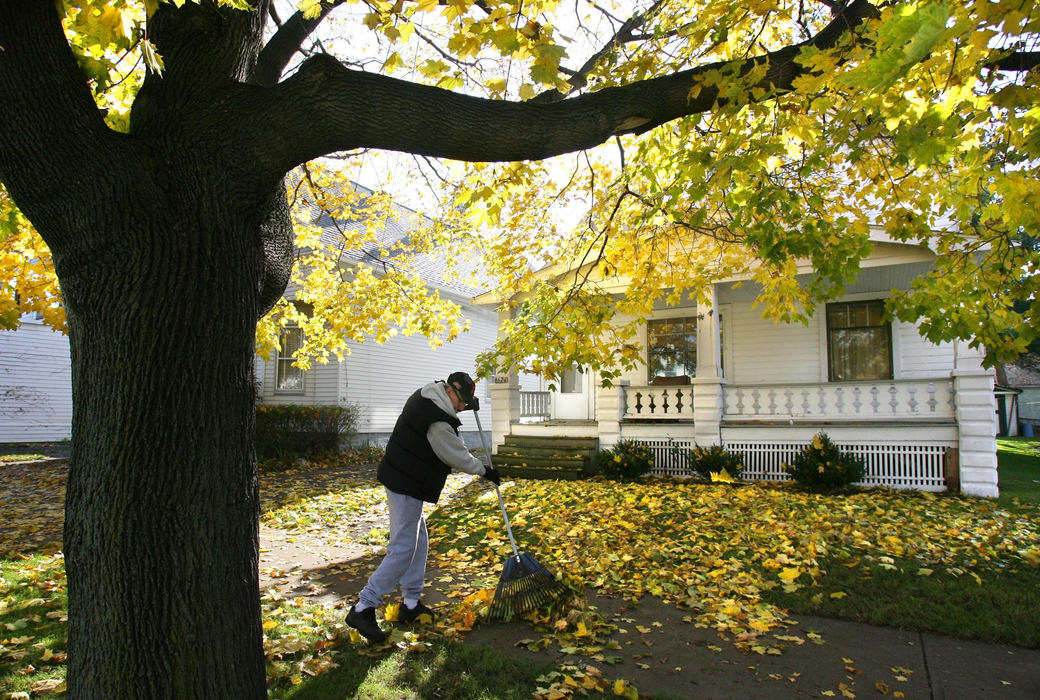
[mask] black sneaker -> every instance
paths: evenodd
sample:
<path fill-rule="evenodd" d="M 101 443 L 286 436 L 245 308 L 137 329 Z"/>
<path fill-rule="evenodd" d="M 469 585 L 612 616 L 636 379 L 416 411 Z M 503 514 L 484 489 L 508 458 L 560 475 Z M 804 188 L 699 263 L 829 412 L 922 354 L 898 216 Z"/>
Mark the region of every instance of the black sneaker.
<path fill-rule="evenodd" d="M 346 624 L 356 629 L 370 642 L 382 642 L 387 638 L 387 634 L 381 630 L 377 622 L 374 608 L 368 608 L 358 613 L 353 605 L 348 612 L 345 620 Z"/>
<path fill-rule="evenodd" d="M 432 621 L 436 617 L 434 612 L 426 606 L 420 600 L 414 608 L 408 608 L 402 603 L 399 611 L 398 618 L 400 622 L 407 624 L 411 623 L 423 615 L 428 615 Z"/>

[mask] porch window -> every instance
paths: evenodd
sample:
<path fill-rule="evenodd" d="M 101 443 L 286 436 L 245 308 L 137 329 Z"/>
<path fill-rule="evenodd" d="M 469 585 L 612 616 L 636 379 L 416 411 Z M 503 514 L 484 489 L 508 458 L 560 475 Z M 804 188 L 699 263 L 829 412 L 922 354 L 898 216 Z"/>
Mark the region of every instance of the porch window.
<path fill-rule="evenodd" d="M 648 322 L 648 340 L 647 344 L 648 358 L 648 382 L 652 385 L 688 384 L 695 375 L 697 359 L 696 354 L 696 337 L 697 321 L 696 316 L 672 319 L 652 320 Z"/>
<path fill-rule="evenodd" d="M 891 323 L 885 320 L 884 302 L 880 300 L 833 303 L 827 305 L 827 326 L 830 381 L 863 381 L 893 379 L 893 371 Z"/>
<path fill-rule="evenodd" d="M 583 391 L 582 384 L 582 373 L 580 368 L 571 368 L 563 371 L 561 378 L 561 393 L 580 393 Z"/>
<path fill-rule="evenodd" d="M 304 370 L 292 365 L 302 345 L 303 337 L 302 330 L 294 326 L 283 330 L 281 334 L 277 358 L 277 368 L 276 391 L 290 393 L 302 393 L 304 389 Z"/>

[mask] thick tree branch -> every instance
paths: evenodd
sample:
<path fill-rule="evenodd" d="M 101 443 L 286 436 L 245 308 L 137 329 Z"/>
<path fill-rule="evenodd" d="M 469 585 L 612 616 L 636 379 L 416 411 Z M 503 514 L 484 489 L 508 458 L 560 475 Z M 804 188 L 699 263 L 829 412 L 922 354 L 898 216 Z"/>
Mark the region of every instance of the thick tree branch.
<path fill-rule="evenodd" d="M 301 47 L 306 39 L 321 23 L 330 12 L 347 0 L 333 0 L 322 4 L 320 14 L 312 19 L 306 19 L 302 12 L 298 11 L 291 16 L 270 39 L 260 54 L 252 82 L 261 85 L 273 85 L 277 83 L 292 57 Z"/>
<path fill-rule="evenodd" d="M 1015 52 L 997 60 L 989 65 L 998 70 L 1016 72 L 1026 72 L 1034 69 L 1040 65 L 1040 52 Z"/>
<path fill-rule="evenodd" d="M 280 143 L 288 167 L 332 151 L 371 147 L 463 160 L 494 161 L 537 159 L 592 147 L 616 134 L 641 133 L 673 119 L 712 110 L 720 101 L 717 88 L 706 84 L 693 99 L 690 90 L 706 72 L 728 66 L 742 73 L 764 63 L 769 69 L 759 85 L 773 94 L 792 89 L 793 80 L 806 70 L 794 61 L 803 47 L 831 48 L 850 30 L 877 12 L 869 0 L 855 0 L 814 38 L 740 63 L 716 63 L 619 87 L 613 87 L 551 103 L 520 103 L 489 100 L 348 69 L 329 57 L 317 56 L 307 61 L 296 74 L 274 89 L 275 99 L 268 101 L 262 123 L 270 125 L 264 143 Z"/>
<path fill-rule="evenodd" d="M 124 156 L 116 147 L 120 139 L 108 129 L 95 103 L 83 74 L 73 57 L 54 3 L 0 0 L 0 179 L 23 211 L 35 213 L 40 219 L 43 211 L 56 218 L 63 217 L 57 195 L 96 187 L 95 175 Z M 63 166 L 69 159 L 82 165 L 73 172 Z"/>

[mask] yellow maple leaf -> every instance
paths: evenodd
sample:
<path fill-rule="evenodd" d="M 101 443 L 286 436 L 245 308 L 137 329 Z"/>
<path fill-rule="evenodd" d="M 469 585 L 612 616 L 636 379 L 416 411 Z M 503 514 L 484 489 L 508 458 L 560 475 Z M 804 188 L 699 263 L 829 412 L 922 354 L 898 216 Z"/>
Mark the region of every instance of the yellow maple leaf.
<path fill-rule="evenodd" d="M 788 583 L 792 582 L 800 576 L 802 572 L 796 567 L 785 567 L 778 575 L 781 580 Z"/>

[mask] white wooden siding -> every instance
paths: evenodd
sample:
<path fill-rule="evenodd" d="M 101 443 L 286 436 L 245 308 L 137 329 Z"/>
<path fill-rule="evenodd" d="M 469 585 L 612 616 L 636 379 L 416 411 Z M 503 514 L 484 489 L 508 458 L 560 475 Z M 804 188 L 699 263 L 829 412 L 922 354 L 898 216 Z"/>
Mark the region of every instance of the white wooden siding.
<path fill-rule="evenodd" d="M 726 336 L 726 348 L 731 351 L 724 356 L 724 372 L 728 383 L 749 384 L 782 381 L 792 383 L 815 382 L 820 380 L 822 363 L 819 339 L 819 317 L 814 317 L 808 327 L 801 324 L 778 324 L 762 317 L 759 309 L 752 309 L 749 302 L 729 304 L 729 313 L 723 320 L 723 332 Z"/>
<path fill-rule="evenodd" d="M 933 344 L 920 335 L 918 328 L 915 324 L 894 322 L 893 335 L 897 335 L 899 341 L 897 345 L 900 351 L 899 364 L 899 378 L 911 379 L 936 377 L 948 375 L 954 367 L 954 349 L 952 343 Z"/>
<path fill-rule="evenodd" d="M 433 350 L 424 336 L 395 336 L 382 345 L 374 343 L 350 343 L 351 353 L 345 360 L 347 401 L 362 405 L 362 432 L 382 433 L 391 431 L 406 400 L 414 391 L 430 381 L 445 379 L 453 371 L 465 371 L 474 374 L 477 354 L 492 347 L 496 337 L 496 316 L 478 309 L 468 309 L 462 315 L 470 320 L 470 329 L 452 342 Z M 481 421 L 486 431 L 491 427 L 491 402 L 486 380 L 477 382 L 476 394 L 481 403 Z M 461 430 L 476 431 L 476 423 L 471 411 L 459 414 L 463 421 Z"/>
<path fill-rule="evenodd" d="M 304 392 L 300 394 L 277 393 L 274 389 L 276 376 L 276 361 L 258 362 L 258 377 L 263 379 L 263 402 L 273 404 L 295 404 L 315 405 L 345 403 L 354 403 L 361 406 L 360 433 L 387 433 L 391 431 L 405 401 L 414 391 L 430 381 L 445 379 L 453 371 L 466 371 L 474 375 L 476 356 L 493 345 L 497 334 L 495 312 L 479 308 L 463 308 L 463 320 L 469 319 L 470 329 L 452 342 L 433 350 L 425 337 L 398 335 L 381 345 L 373 342 L 348 343 L 351 352 L 342 363 L 333 361 L 325 365 L 315 363 L 304 375 Z M 477 382 L 477 395 L 481 403 L 481 421 L 485 429 L 491 429 L 491 401 L 486 381 Z M 476 424 L 471 412 L 462 412 L 463 430 L 476 430 Z"/>
<path fill-rule="evenodd" d="M 67 440 L 71 435 L 72 402 L 71 393 L 71 373 L 68 337 L 38 322 L 26 321 L 17 331 L 0 331 L 0 442 L 41 442 Z"/>

